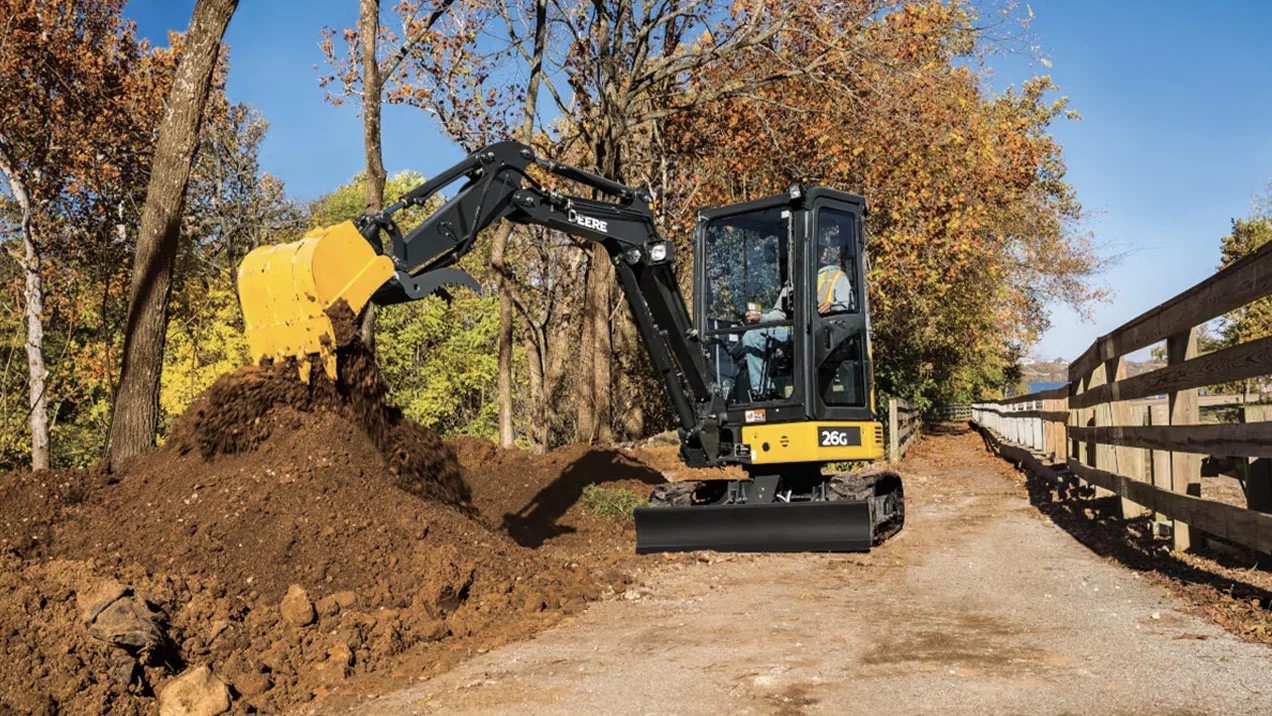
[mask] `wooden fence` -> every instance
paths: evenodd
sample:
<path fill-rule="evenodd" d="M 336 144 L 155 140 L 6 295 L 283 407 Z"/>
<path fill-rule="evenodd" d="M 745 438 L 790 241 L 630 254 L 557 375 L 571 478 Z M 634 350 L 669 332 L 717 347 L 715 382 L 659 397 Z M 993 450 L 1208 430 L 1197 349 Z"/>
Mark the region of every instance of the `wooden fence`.
<path fill-rule="evenodd" d="M 1068 454 L 1068 440 L 1065 426 L 1069 418 L 1068 405 L 1068 386 L 1050 390 L 1006 399 L 990 403 L 977 403 L 972 406 L 972 420 L 981 426 L 991 429 L 1008 441 L 1017 445 L 1029 447 L 1036 452 L 1055 461 L 1064 462 Z"/>
<path fill-rule="evenodd" d="M 1124 515 L 1130 517 L 1152 510 L 1159 525 L 1169 526 L 1176 550 L 1190 547 L 1192 527 L 1265 553 L 1272 553 L 1272 448 L 1272 422 L 1247 405 L 1243 424 L 1200 424 L 1198 388 L 1272 374 L 1272 336 L 1198 355 L 1196 327 L 1272 294 L 1272 243 L 1247 257 L 1096 340 L 1069 368 L 1069 387 L 1063 388 L 1064 404 L 1056 390 L 975 406 L 974 421 L 1007 441 L 1047 455 L 1086 482 L 1121 496 Z M 1244 508 L 1200 498 L 1201 466 L 1204 455 L 1234 458 L 1251 465 L 1244 471 L 1247 504 Z M 1126 354 L 1164 342 L 1168 365 L 1131 378 L 1126 375 Z"/>
<path fill-rule="evenodd" d="M 901 459 L 921 430 L 921 418 L 920 411 L 910 402 L 897 398 L 889 398 L 889 429 L 888 433 L 889 447 L 889 460 L 895 462 Z"/>
<path fill-rule="evenodd" d="M 973 406 L 970 404 L 948 404 L 933 407 L 930 412 L 932 420 L 939 422 L 965 422 L 972 419 Z"/>

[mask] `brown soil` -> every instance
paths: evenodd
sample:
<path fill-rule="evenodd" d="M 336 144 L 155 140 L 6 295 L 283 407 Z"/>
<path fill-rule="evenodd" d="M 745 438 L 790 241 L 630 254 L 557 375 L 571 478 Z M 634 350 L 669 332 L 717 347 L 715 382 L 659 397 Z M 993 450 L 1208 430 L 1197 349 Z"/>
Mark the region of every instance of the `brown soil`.
<path fill-rule="evenodd" d="M 16 473 L 0 477 L 0 660 L 0 713 L 153 713 L 156 694 L 183 668 L 206 664 L 234 690 L 234 713 L 274 712 L 324 698 L 330 701 L 443 669 L 468 655 L 535 632 L 628 580 L 633 537 L 629 523 L 584 514 L 577 501 L 586 483 L 603 482 L 643 490 L 664 478 L 633 455 L 578 446 L 542 456 L 498 449 L 482 440 L 462 439 L 448 443 L 384 406 L 384 388 L 369 356 L 356 344 L 340 350 L 340 383 L 329 382 L 319 369 L 308 386 L 295 378 L 294 366 L 245 368 L 223 377 L 177 422 L 168 445 L 137 458 L 113 475 L 88 471 Z M 94 592 L 110 591 L 111 579 L 131 590 L 124 615 L 152 615 L 171 644 L 141 651 L 90 636 L 88 604 Z M 294 585 L 305 591 L 297 608 Z"/>

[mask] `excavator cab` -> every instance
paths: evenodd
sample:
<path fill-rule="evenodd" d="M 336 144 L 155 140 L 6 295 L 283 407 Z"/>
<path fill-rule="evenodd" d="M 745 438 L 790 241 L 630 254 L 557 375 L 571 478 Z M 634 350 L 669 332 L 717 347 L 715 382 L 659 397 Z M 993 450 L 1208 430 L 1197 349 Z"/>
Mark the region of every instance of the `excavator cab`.
<path fill-rule="evenodd" d="M 875 460 L 883 456 L 882 428 L 873 403 L 863 228 L 867 205 L 861 197 L 822 187 L 792 186 L 788 193 L 700 213 L 694 236 L 694 298 L 691 309 L 679 290 L 673 244 L 659 236 L 648 193 L 580 169 L 537 157 L 532 148 L 513 141 L 485 146 L 409 192 L 389 208 L 331 228 L 316 230 L 297 243 L 255 249 L 241 262 L 238 283 L 249 347 L 256 362 L 295 362 L 306 381 L 315 366 L 335 378 L 337 336 L 331 313 L 416 300 L 477 282 L 454 265 L 472 250 L 483 229 L 501 221 L 541 226 L 605 248 L 653 369 L 662 381 L 687 467 L 705 468 L 741 465 L 749 478 L 700 479 L 657 486 L 648 507 L 636 510 L 637 552 L 707 549 L 746 551 L 864 550 L 900 528 L 903 516 L 900 479 L 892 473 L 832 474 L 822 468 L 828 463 Z M 395 223 L 395 213 L 436 200 L 456 184 L 460 186 L 418 225 L 404 231 Z M 539 171 L 587 188 L 589 197 L 567 195 L 534 179 Z"/>
<path fill-rule="evenodd" d="M 808 420 L 873 421 L 865 300 L 861 290 L 865 280 L 862 229 L 866 205 L 861 197 L 828 189 L 796 187 L 789 193 L 701 213 L 694 239 L 695 263 L 694 321 L 709 351 L 718 387 L 726 398 L 732 422 L 744 424 Z"/>
<path fill-rule="evenodd" d="M 871 375 L 863 232 L 866 203 L 862 197 L 830 189 L 797 185 L 789 193 L 700 213 L 694 238 L 695 256 L 694 323 L 708 352 L 718 391 L 725 397 L 726 425 L 738 427 L 730 433 L 735 452 L 747 465 L 813 463 L 877 459 L 883 455 L 882 427 L 875 415 Z"/>

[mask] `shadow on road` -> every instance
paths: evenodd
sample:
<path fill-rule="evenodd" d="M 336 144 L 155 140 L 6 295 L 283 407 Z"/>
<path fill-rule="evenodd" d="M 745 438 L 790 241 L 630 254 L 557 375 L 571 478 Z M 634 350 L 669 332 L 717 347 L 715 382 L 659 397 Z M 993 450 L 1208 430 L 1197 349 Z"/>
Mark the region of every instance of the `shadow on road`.
<path fill-rule="evenodd" d="M 581 498 L 584 488 L 589 485 L 620 481 L 637 480 L 651 486 L 667 482 L 660 472 L 636 462 L 613 450 L 596 450 L 588 453 L 562 471 L 560 476 L 541 490 L 524 506 L 515 513 L 504 514 L 503 527 L 515 541 L 524 546 L 535 548 L 554 537 L 576 531 L 573 527 L 558 524 L 559 519 Z"/>
<path fill-rule="evenodd" d="M 1121 518 L 1120 499 L 1115 496 L 1096 498 L 1092 487 L 1081 485 L 1063 465 L 1046 467 L 1050 474 L 1022 469 L 1031 503 L 1055 524 L 1093 552 L 1143 574 L 1150 580 L 1180 596 L 1227 630 L 1249 641 L 1272 644 L 1272 577 L 1251 553 L 1202 550 L 1195 556 L 1171 552 L 1168 541 L 1154 536 L 1150 516 L 1128 519 Z M 997 447 L 985 432 L 979 432 L 989 453 L 997 454 Z"/>
<path fill-rule="evenodd" d="M 1152 535 L 1152 516 L 1125 519 L 1120 516 L 1120 499 L 1114 496 L 1096 498 L 1092 489 L 1078 487 L 1076 481 L 1065 479 L 1066 473 L 1062 466 L 1053 466 L 1055 478 L 1027 475 L 1027 487 L 1031 503 L 1052 521 L 1098 555 L 1112 559 L 1131 569 L 1143 572 L 1154 571 L 1184 584 L 1213 588 L 1218 594 L 1246 603 L 1253 609 L 1266 610 L 1272 608 L 1272 591 L 1232 576 L 1204 569 L 1168 549 L 1168 542 Z M 1211 550 L 1203 553 L 1205 557 L 1230 570 L 1259 570 L 1257 560 Z"/>

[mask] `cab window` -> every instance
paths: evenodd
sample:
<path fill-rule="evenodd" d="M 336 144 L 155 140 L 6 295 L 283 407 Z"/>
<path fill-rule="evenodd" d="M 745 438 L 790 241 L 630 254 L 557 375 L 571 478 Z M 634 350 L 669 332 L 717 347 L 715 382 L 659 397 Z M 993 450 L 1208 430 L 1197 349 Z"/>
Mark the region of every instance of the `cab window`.
<path fill-rule="evenodd" d="M 856 284 L 858 255 L 857 222 L 853 214 L 834 209 L 821 209 L 818 213 L 816 251 L 814 255 L 817 267 L 816 282 L 816 297 L 818 313 L 824 316 L 858 311 L 860 303 Z"/>
<path fill-rule="evenodd" d="M 706 313 L 709 320 L 727 325 L 741 322 L 749 311 L 759 310 L 766 320 L 785 320 L 791 318 L 782 303 L 785 296 L 784 287 L 788 284 L 789 260 L 787 249 L 789 226 L 788 212 L 776 208 L 719 218 L 706 226 Z"/>

